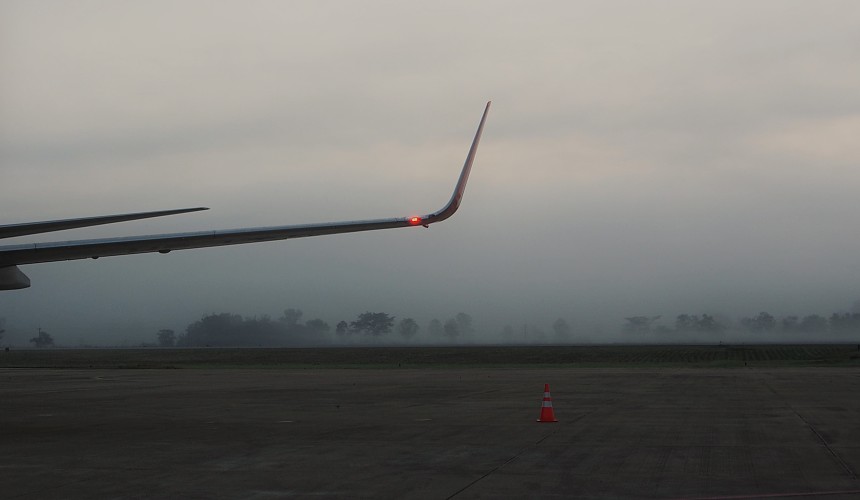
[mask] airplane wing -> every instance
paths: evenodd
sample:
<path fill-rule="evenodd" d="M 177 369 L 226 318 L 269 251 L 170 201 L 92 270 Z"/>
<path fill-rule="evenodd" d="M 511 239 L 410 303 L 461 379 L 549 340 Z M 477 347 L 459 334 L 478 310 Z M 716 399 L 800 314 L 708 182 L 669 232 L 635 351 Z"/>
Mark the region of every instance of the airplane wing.
<path fill-rule="evenodd" d="M 205 210 L 209 209 L 204 207 L 147 212 L 114 215 L 38 222 L 7 225 L 0 225 L 0 239 L 78 228 L 135 220 L 192 212 Z"/>
<path fill-rule="evenodd" d="M 154 252 L 165 253 L 178 250 L 250 243 L 334 234 L 416 226 L 425 226 L 442 221 L 453 215 L 459 208 L 491 103 L 486 106 L 453 194 L 448 203 L 438 211 L 422 216 L 254 228 L 248 228 L 99 239 L 0 246 L 0 291 L 30 287 L 30 280 L 16 266 L 26 264 Z M 0 226 L 0 238 L 15 234 L 15 228 L 34 231 L 17 234 L 30 234 L 149 217 L 199 209 L 185 209 L 178 211 L 152 212 L 41 223 Z M 9 228 L 4 234 L 4 228 Z"/>

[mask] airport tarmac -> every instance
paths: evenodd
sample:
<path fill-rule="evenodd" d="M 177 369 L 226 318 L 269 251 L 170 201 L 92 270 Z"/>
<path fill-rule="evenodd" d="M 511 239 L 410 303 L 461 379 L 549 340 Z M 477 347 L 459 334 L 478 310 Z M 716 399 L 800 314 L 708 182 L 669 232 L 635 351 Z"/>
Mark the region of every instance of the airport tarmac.
<path fill-rule="evenodd" d="M 623 369 L 602 368 L 570 369 L 405 368 L 401 369 L 196 369 L 153 370 L 0 369 L 0 498 L 525 498 L 860 498 L 860 370 L 855 368 Z M 545 383 L 550 383 L 558 424 L 537 423 Z"/>

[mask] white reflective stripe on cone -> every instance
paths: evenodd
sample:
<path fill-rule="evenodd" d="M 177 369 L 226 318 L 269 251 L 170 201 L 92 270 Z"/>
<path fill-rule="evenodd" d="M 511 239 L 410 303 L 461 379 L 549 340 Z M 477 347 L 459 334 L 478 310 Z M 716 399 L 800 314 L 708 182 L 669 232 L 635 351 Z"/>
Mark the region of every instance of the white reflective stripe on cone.
<path fill-rule="evenodd" d="M 552 402 L 550 401 L 543 401 L 542 406 L 543 407 L 548 407 L 552 408 Z"/>

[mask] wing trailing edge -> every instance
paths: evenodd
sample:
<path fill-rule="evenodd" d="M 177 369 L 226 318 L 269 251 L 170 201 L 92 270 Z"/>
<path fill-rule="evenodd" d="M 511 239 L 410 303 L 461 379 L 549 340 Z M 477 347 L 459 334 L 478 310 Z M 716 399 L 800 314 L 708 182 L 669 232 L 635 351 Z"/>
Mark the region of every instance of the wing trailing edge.
<path fill-rule="evenodd" d="M 154 252 L 164 253 L 179 250 L 289 239 L 325 235 L 417 226 L 428 226 L 451 217 L 459 208 L 472 167 L 491 103 L 487 102 L 486 106 L 451 198 L 442 209 L 421 217 L 407 217 L 311 224 L 165 234 L 58 242 L 36 243 L 0 246 L 0 290 L 27 288 L 30 280 L 15 266 L 38 263 Z M 82 227 L 201 210 L 206 208 L 196 208 L 89 218 L 5 226 L 0 226 L 0 237 L 7 237 Z"/>

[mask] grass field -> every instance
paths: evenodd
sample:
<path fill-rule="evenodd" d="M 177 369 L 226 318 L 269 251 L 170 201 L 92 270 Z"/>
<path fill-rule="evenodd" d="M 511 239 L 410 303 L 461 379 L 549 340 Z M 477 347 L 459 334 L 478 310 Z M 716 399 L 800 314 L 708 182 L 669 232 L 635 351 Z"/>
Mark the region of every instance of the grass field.
<path fill-rule="evenodd" d="M 281 348 L 119 349 L 52 349 L 12 350 L 0 353 L 0 367 L 13 368 L 236 368 L 359 368 L 460 367 L 614 367 L 732 367 L 755 366 L 833 366 L 860 367 L 860 346 L 853 344 L 817 344 L 813 345 L 748 345 L 690 346 L 672 345 L 536 346 L 381 347 L 285 349 Z"/>

